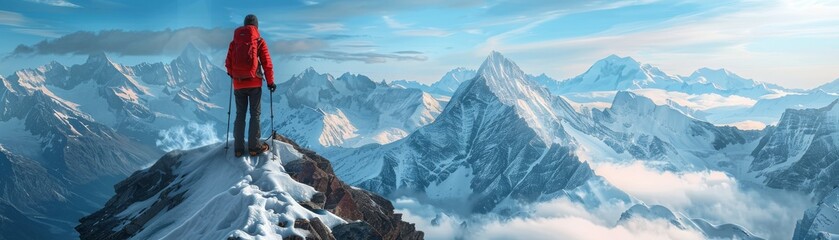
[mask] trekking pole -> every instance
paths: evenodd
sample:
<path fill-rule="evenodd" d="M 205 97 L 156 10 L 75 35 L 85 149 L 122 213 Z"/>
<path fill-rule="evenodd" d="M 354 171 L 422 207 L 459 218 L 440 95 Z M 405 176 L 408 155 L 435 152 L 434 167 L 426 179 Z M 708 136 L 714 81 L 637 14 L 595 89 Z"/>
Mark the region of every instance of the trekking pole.
<path fill-rule="evenodd" d="M 229 96 L 228 112 L 227 113 L 228 116 L 227 121 L 226 139 L 225 148 L 225 157 L 228 153 L 229 145 L 229 136 L 230 120 L 232 103 L 233 87 L 233 82 L 231 78 L 231 86 Z"/>
<path fill-rule="evenodd" d="M 272 151 L 276 151 L 274 138 L 276 134 L 274 123 L 273 101 L 273 90 L 269 95 L 270 116 L 271 122 L 271 135 Z M 272 159 L 275 160 L 277 159 L 276 152 L 273 153 L 273 155 Z"/>

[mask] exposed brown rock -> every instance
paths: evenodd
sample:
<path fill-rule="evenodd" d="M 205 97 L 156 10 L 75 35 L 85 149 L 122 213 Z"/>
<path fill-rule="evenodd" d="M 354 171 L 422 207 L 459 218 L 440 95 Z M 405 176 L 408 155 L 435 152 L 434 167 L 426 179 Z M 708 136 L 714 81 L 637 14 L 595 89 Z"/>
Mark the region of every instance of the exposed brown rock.
<path fill-rule="evenodd" d="M 315 190 L 324 193 L 325 201 L 323 208 L 344 219 L 350 221 L 359 220 L 368 223 L 376 236 L 365 236 L 374 240 L 377 236 L 384 240 L 407 239 L 423 239 L 424 233 L 416 230 L 414 224 L 401 221 L 401 215 L 394 213 L 392 204 L 386 199 L 373 193 L 364 190 L 354 189 L 340 180 L 335 174 L 330 162 L 321 156 L 310 150 L 302 148 L 291 140 L 280 135 L 275 135 L 274 138 L 292 145 L 296 150 L 303 154 L 303 158 L 285 164 L 286 171 L 297 181 L 312 186 Z M 349 227 L 342 227 L 342 232 L 348 234 L 347 236 L 363 236 L 363 227 L 356 225 Z"/>

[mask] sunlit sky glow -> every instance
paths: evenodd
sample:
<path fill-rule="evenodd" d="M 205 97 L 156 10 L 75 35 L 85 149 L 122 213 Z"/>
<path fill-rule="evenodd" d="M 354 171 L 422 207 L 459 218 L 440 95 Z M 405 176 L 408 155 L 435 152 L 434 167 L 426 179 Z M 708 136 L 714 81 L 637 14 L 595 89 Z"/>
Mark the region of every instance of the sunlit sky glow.
<path fill-rule="evenodd" d="M 137 1 L 87 0 L 29 0 L 25 1 L 4 1 L 0 9 L 0 52 L 5 56 L 0 64 L 0 74 L 7 75 L 18 69 L 35 67 L 53 60 L 66 64 L 82 63 L 89 52 L 103 50 L 118 62 L 130 64 L 146 61 L 169 61 L 183 46 L 183 38 L 171 39 L 150 48 L 117 49 L 131 41 L 148 41 L 164 31 L 179 32 L 182 28 L 195 27 L 206 33 L 214 29 L 225 33 L 241 24 L 243 16 L 249 13 L 257 14 L 263 36 L 271 42 L 278 78 L 284 80 L 310 66 L 322 72 L 337 74 L 348 72 L 365 74 L 376 80 L 408 79 L 428 83 L 435 81 L 447 71 L 456 67 L 476 68 L 491 50 L 498 50 L 515 61 L 529 74 L 543 73 L 560 80 L 581 74 L 596 61 L 611 54 L 630 56 L 641 62 L 658 66 L 670 74 L 687 75 L 699 67 L 725 68 L 745 77 L 793 88 L 811 88 L 839 77 L 839 1 L 567 1 L 545 0 L 516 1 L 494 0 L 318 1 L 181 1 L 159 0 Z M 224 54 L 223 42 L 230 39 L 206 39 L 213 34 L 189 34 L 189 39 L 220 63 Z M 98 35 L 95 42 L 68 38 L 60 43 L 55 40 L 78 31 L 100 32 L 104 30 L 120 30 Z"/>

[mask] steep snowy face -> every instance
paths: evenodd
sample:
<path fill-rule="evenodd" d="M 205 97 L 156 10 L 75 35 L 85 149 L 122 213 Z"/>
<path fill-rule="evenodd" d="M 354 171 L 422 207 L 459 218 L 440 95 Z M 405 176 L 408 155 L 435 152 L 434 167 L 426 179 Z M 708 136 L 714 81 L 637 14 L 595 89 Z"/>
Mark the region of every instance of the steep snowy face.
<path fill-rule="evenodd" d="M 312 187 L 295 181 L 285 171 L 282 164 L 299 159 L 301 155 L 287 144 L 274 141 L 276 148 L 269 154 L 256 157 L 235 158 L 230 154 L 226 154 L 223 146 L 219 144 L 188 151 L 177 151 L 168 153 L 150 168 L 136 173 L 116 186 L 117 194 L 103 209 L 89 217 L 82 219 L 78 229 L 84 239 L 104 238 L 167 239 L 199 238 L 204 239 L 224 239 L 231 237 L 242 239 L 251 239 L 265 237 L 279 239 L 285 236 L 308 236 L 307 230 L 294 227 L 296 219 L 304 219 L 310 222 L 319 222 L 320 227 L 333 227 L 347 222 L 331 213 L 303 207 L 299 202 L 309 201 L 317 193 Z"/>
<path fill-rule="evenodd" d="M 82 219 L 76 228 L 82 239 L 181 239 L 187 238 L 210 239 L 279 239 L 296 236 L 318 239 L 343 239 L 351 235 L 363 239 L 422 239 L 422 233 L 414 231 L 413 225 L 401 221 L 387 200 L 367 192 L 349 187 L 333 175 L 328 161 L 283 139 L 270 142 L 273 147 L 269 153 L 253 157 L 234 158 L 231 153 L 225 151 L 222 143 L 185 151 L 174 151 L 165 155 L 151 167 L 137 172 L 115 186 L 116 194 L 102 209 Z"/>
<path fill-rule="evenodd" d="M 22 154 L 27 157 L 41 161 L 49 169 L 54 169 L 60 176 L 76 183 L 86 183 L 105 176 L 126 175 L 147 162 L 143 158 L 158 152 L 149 149 L 108 127 L 93 121 L 89 116 L 79 111 L 76 104 L 57 97 L 46 89 L 39 89 L 30 93 L 23 91 L 15 93 L 7 91 L 0 100 L 0 109 L 4 110 L 0 116 L 0 129 L 8 129 L 7 133 L 15 137 L 1 141 L 12 152 Z M 18 89 L 24 88 L 17 84 Z"/>
<path fill-rule="evenodd" d="M 482 85 L 503 104 L 514 108 L 517 115 L 524 119 L 530 128 L 537 132 L 544 142 L 552 142 L 557 135 L 563 135 L 560 123 L 563 119 L 578 127 L 585 124 L 581 118 L 564 99 L 552 96 L 547 90 L 531 80 L 524 73 L 516 64 L 506 58 L 498 52 L 493 51 L 478 70 L 478 75 L 470 85 Z M 454 97 L 447 107 L 457 103 L 464 97 Z M 471 93 L 464 93 L 460 95 L 467 96 Z M 482 94 L 477 92 L 472 94 Z"/>
<path fill-rule="evenodd" d="M 629 57 L 619 57 L 615 55 L 611 55 L 599 61 L 581 75 L 576 77 L 562 82 L 557 89 L 557 93 L 589 92 L 594 91 L 607 91 L 649 88 L 670 89 L 677 89 L 683 84 L 682 80 L 676 77 L 668 75 L 657 68 L 647 64 L 642 64 Z"/>
<path fill-rule="evenodd" d="M 433 121 L 442 109 L 439 102 L 428 94 L 416 89 L 407 89 L 374 82 L 364 75 L 346 73 L 335 80 L 330 74 L 320 74 L 310 67 L 306 71 L 279 85 L 280 97 L 275 100 L 280 108 L 280 122 L 277 126 L 280 132 L 308 147 L 327 147 L 332 146 L 355 147 L 372 143 L 385 144 L 402 138 L 416 129 Z"/>
<path fill-rule="evenodd" d="M 839 182 L 839 152 L 839 108 L 838 100 L 825 107 L 819 109 L 787 110 L 776 127 L 769 130 L 752 153 L 754 159 L 749 170 L 764 178 L 766 184 L 770 187 L 802 191 L 812 193 L 817 197 L 823 196 Z"/>
<path fill-rule="evenodd" d="M 78 105 L 58 97 L 45 88 L 26 88 L 24 78 L 14 77 L 15 81 L 4 81 L 4 87 L 0 87 L 0 131 L 4 136 L 0 141 L 0 158 L 1 186 L 4 190 L 0 194 L 0 198 L 31 216 L 55 220 L 61 238 L 72 238 L 69 224 L 79 218 L 84 211 L 91 211 L 108 196 L 106 185 L 114 178 L 124 177 L 147 163 L 152 156 L 160 153 L 156 150 L 134 141 L 122 134 L 94 121 L 91 117 L 78 110 Z"/>
<path fill-rule="evenodd" d="M 763 239 L 756 236 L 740 226 L 732 224 L 713 225 L 702 219 L 691 219 L 680 213 L 674 213 L 667 208 L 659 205 L 648 206 L 643 204 L 637 204 L 621 214 L 618 224 L 624 224 L 634 218 L 643 218 L 649 220 L 663 220 L 680 229 L 696 231 L 703 234 L 705 238 L 712 239 L 731 239 L 758 240 Z"/>
<path fill-rule="evenodd" d="M 830 192 L 816 206 L 807 210 L 804 214 L 803 218 L 797 222 L 794 234 L 792 240 L 798 240 L 821 239 L 835 239 L 839 237 L 839 188 L 835 188 Z"/>
<path fill-rule="evenodd" d="M 41 205 L 45 203 L 59 203 L 67 200 L 70 195 L 66 185 L 55 177 L 49 174 L 46 168 L 43 167 L 40 162 L 13 153 L 0 144 L 0 189 L 3 189 L 3 195 L 0 195 L 0 202 L 7 202 L 16 206 L 16 208 L 29 212 L 34 211 L 44 211 L 47 205 Z"/>
<path fill-rule="evenodd" d="M 490 212 L 506 200 L 520 200 L 529 202 L 554 198 L 586 184 L 593 177 L 593 171 L 573 154 L 572 141 L 564 130 L 566 122 L 570 127 L 582 120 L 568 104 L 559 98 L 553 99 L 542 89 L 527 81 L 516 65 L 494 51 L 482 65 L 477 77 L 461 85 L 443 112 L 434 122 L 419 129 L 404 139 L 382 146 L 370 146 L 348 151 L 337 151 L 327 154 L 335 161 L 337 174 L 352 184 L 387 195 L 402 190 L 417 192 L 437 201 L 461 201 L 470 203 L 470 212 Z"/>
<path fill-rule="evenodd" d="M 319 74 L 311 67 L 306 69 L 303 73 L 293 76 L 287 81 L 280 84 L 278 88 L 286 97 L 289 105 L 292 107 L 296 108 L 300 106 L 306 106 L 312 108 L 318 108 L 321 99 L 331 100 L 333 96 L 339 93 L 333 84 L 334 78 L 329 74 Z"/>
<path fill-rule="evenodd" d="M 549 92 L 556 93 L 560 90 L 557 89 L 561 86 L 561 81 L 559 81 L 550 77 L 543 73 L 541 74 L 536 76 L 527 74 L 529 75 L 526 76 L 532 81 L 537 83 L 541 85 L 549 90 Z"/>
<path fill-rule="evenodd" d="M 690 117 L 678 110 L 666 105 L 656 105 L 651 99 L 629 92 L 620 91 L 616 94 L 612 106 L 604 111 L 594 110 L 594 118 L 598 124 L 608 130 L 594 135 L 599 137 L 617 153 L 628 152 L 634 159 L 655 160 L 664 160 L 670 167 L 680 170 L 715 169 L 720 161 L 728 158 L 718 151 L 730 145 L 743 144 L 756 139 L 756 134 L 750 134 L 731 127 L 719 127 Z"/>
<path fill-rule="evenodd" d="M 475 77 L 477 73 L 475 70 L 460 67 L 452 70 L 448 72 L 439 80 L 431 85 L 431 88 L 438 90 L 431 93 L 437 93 L 447 95 L 452 95 L 462 83 Z"/>
<path fill-rule="evenodd" d="M 183 54 L 168 64 L 160 63 L 144 63 L 134 66 L 126 66 L 114 63 L 103 53 L 90 55 L 85 63 L 68 68 L 54 62 L 36 69 L 20 71 L 12 77 L 29 93 L 35 89 L 43 89 L 47 92 L 77 105 L 78 109 L 99 122 L 142 141 L 153 143 L 157 137 L 157 131 L 190 122 L 223 122 L 225 111 L 221 106 L 226 105 L 230 82 L 229 77 L 221 70 L 213 65 L 208 58 L 193 47 L 188 47 Z"/>

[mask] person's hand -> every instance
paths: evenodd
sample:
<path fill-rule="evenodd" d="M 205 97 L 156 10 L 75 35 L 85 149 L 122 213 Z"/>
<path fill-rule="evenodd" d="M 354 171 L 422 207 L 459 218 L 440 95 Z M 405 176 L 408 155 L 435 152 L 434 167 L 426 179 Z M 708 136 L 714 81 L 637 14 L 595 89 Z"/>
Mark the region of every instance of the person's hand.
<path fill-rule="evenodd" d="M 273 93 L 276 89 L 276 84 L 272 84 L 274 83 L 268 85 L 268 89 Z"/>

